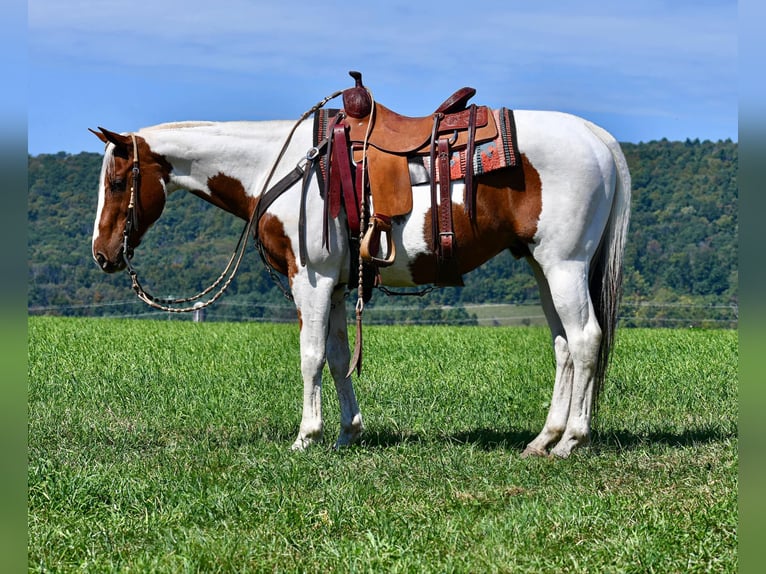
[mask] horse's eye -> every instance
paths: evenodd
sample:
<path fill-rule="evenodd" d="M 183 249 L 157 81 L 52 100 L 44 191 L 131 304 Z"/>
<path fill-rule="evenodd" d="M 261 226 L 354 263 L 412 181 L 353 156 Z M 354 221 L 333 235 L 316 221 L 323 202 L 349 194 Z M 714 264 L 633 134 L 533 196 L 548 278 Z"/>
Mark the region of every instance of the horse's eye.
<path fill-rule="evenodd" d="M 125 181 L 119 178 L 115 178 L 110 180 L 110 188 L 112 192 L 121 192 L 125 190 Z"/>

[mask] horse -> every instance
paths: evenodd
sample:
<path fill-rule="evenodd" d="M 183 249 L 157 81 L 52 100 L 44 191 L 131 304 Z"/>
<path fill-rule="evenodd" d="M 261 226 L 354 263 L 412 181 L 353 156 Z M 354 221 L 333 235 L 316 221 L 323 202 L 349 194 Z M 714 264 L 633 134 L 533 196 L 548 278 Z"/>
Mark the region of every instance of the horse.
<path fill-rule="evenodd" d="M 592 420 L 614 342 L 621 288 L 623 255 L 630 215 L 631 177 L 618 141 L 604 129 L 576 115 L 552 111 L 514 110 L 521 165 L 476 176 L 475 215 L 470 220 L 463 205 L 464 181 L 450 182 L 455 239 L 460 251 L 459 273 L 466 273 L 507 249 L 528 262 L 538 283 L 542 307 L 550 330 L 555 364 L 555 376 L 548 414 L 541 432 L 522 450 L 522 456 L 568 457 L 575 448 L 590 444 Z M 102 128 L 91 130 L 105 144 L 92 242 L 92 257 L 104 272 L 124 271 L 146 231 L 161 215 L 169 193 L 185 190 L 242 219 L 251 222 L 271 177 L 286 177 L 294 166 L 306 165 L 307 152 L 314 150 L 311 125 L 279 120 L 210 122 L 206 121 L 165 123 L 121 134 Z M 285 278 L 297 311 L 300 334 L 300 368 L 303 384 L 303 411 L 293 449 L 302 450 L 323 440 L 322 367 L 328 364 L 340 404 L 340 432 L 334 447 L 354 444 L 363 434 L 363 419 L 352 382 L 345 298 L 356 283 L 355 250 L 346 227 L 345 213 L 328 221 L 316 165 L 261 209 L 253 230 L 266 264 Z M 427 185 L 412 185 L 412 212 L 393 221 L 391 232 L 397 255 L 392 265 L 377 270 L 382 285 L 407 287 L 436 283 L 438 271 L 431 227 L 431 207 Z M 129 193 L 130 183 L 140 186 L 140 193 Z M 303 240 L 305 257 L 297 256 Z"/>

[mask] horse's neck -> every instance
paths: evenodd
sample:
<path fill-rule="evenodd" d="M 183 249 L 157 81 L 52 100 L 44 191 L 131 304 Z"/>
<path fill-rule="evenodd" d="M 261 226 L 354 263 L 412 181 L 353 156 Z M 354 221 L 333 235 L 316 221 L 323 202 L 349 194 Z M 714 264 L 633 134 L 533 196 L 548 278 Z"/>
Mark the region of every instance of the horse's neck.
<path fill-rule="evenodd" d="M 269 121 L 265 122 L 230 122 L 187 124 L 151 128 L 140 134 L 145 137 L 153 151 L 163 156 L 173 167 L 166 189 L 168 193 L 180 189 L 188 190 L 214 204 L 241 217 L 249 217 L 256 198 L 262 193 L 265 181 L 292 126 L 291 121 Z M 303 125 L 296 133 L 294 140 L 277 169 L 273 182 L 282 174 L 290 170 L 310 146 L 310 134 Z"/>

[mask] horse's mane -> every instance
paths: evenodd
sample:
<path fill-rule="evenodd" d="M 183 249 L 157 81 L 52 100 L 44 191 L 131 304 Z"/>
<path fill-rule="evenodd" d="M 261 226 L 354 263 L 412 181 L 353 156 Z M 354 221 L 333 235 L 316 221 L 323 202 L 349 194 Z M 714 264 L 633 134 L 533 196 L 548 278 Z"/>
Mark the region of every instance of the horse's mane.
<path fill-rule="evenodd" d="M 180 121 L 176 122 L 167 122 L 143 128 L 139 131 L 149 131 L 168 130 L 209 126 L 214 125 L 216 122 L 206 121 Z"/>

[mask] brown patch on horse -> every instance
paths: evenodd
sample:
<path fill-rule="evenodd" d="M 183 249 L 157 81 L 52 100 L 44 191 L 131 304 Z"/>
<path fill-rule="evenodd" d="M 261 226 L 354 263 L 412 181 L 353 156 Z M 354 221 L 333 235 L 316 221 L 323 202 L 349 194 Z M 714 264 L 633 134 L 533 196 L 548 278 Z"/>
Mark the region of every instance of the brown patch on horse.
<path fill-rule="evenodd" d="M 292 248 L 290 239 L 285 232 L 283 223 L 276 216 L 266 213 L 262 217 L 259 223 L 259 238 L 264 248 L 264 252 L 268 262 L 275 270 L 282 274 L 287 276 L 291 284 L 293 277 L 298 273 L 298 265 Z"/>
<path fill-rule="evenodd" d="M 216 206 L 232 214 L 245 220 L 249 220 L 253 212 L 253 198 L 248 197 L 243 185 L 239 179 L 227 175 L 221 172 L 216 175 L 208 178 L 207 183 L 209 194 L 195 190 L 189 190 L 193 193 L 212 203 Z"/>
<path fill-rule="evenodd" d="M 522 154 L 522 169 L 511 169 L 509 181 L 510 189 L 510 214 L 513 225 L 516 243 L 509 248 L 517 258 L 529 255 L 528 245 L 532 242 L 537 231 L 537 227 L 542 209 L 542 182 L 538 171 L 529 161 L 526 156 Z M 514 249 L 519 249 L 518 253 Z"/>
<path fill-rule="evenodd" d="M 539 173 L 523 153 L 521 166 L 495 171 L 477 178 L 476 203 L 476 222 L 471 222 L 463 206 L 453 206 L 453 222 L 460 274 L 464 274 L 476 268 L 504 250 L 509 248 L 514 257 L 520 258 L 530 254 L 528 245 L 534 240 L 542 207 L 541 189 L 542 185 Z M 437 263 L 432 242 L 431 216 L 429 210 L 425 216 L 424 233 L 432 253 L 419 256 L 409 265 L 415 284 L 435 283 L 437 276 Z"/>

